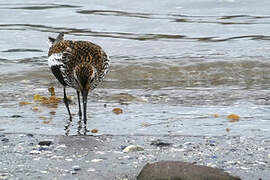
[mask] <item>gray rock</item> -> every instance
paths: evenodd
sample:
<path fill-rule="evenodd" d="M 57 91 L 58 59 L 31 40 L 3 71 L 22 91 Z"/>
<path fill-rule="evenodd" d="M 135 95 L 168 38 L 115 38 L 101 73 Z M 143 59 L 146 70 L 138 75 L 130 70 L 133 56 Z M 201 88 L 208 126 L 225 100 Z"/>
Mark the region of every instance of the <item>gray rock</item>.
<path fill-rule="evenodd" d="M 34 135 L 29 133 L 25 135 L 29 137 L 34 137 Z"/>
<path fill-rule="evenodd" d="M 127 146 L 124 150 L 123 148 L 123 152 L 127 152 L 125 153 L 130 152 L 138 151 L 142 151 L 145 149 L 141 146 L 135 145 L 131 145 Z"/>
<path fill-rule="evenodd" d="M 144 166 L 137 178 L 137 180 L 207 180 L 242 180 L 238 177 L 234 177 L 220 169 L 216 168 L 213 168 L 205 166 L 195 165 L 190 163 L 177 161 L 161 161 L 155 163 L 149 164 L 149 163 Z"/>
<path fill-rule="evenodd" d="M 77 172 L 72 170 L 71 172 L 70 170 L 70 174 L 74 174 L 72 175 L 77 174 Z"/>
<path fill-rule="evenodd" d="M 72 169 L 75 171 L 77 171 L 81 170 L 80 166 L 76 165 L 71 167 L 73 168 Z"/>
<path fill-rule="evenodd" d="M 8 138 L 4 138 L 0 141 L 5 142 L 7 142 L 5 143 L 9 142 L 9 139 Z"/>
<path fill-rule="evenodd" d="M 43 146 L 49 146 L 53 143 L 51 142 L 53 141 L 47 140 L 43 141 L 40 141 L 38 144 L 38 145 Z"/>
<path fill-rule="evenodd" d="M 165 142 L 161 141 L 163 140 L 158 139 L 153 141 L 152 141 L 150 145 L 161 147 L 166 147 L 171 146 L 171 143 Z"/>

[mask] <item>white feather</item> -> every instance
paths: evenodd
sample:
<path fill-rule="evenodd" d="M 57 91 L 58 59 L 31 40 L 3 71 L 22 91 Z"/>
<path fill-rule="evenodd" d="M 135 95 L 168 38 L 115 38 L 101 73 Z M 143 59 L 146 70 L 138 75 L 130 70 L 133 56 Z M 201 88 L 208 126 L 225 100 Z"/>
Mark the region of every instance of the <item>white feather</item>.
<path fill-rule="evenodd" d="M 108 62 L 108 66 L 110 66 L 111 60 L 109 56 L 107 56 Z"/>
<path fill-rule="evenodd" d="M 104 77 L 107 73 L 110 65 L 111 60 L 109 56 L 107 56 L 107 64 L 105 66 L 105 70 L 103 74 Z"/>
<path fill-rule="evenodd" d="M 48 62 L 49 67 L 55 66 L 58 65 L 63 65 L 62 58 L 63 54 L 61 53 L 53 53 L 50 57 L 49 55 Z"/>
<path fill-rule="evenodd" d="M 49 48 L 54 44 L 49 40 L 48 42 Z"/>

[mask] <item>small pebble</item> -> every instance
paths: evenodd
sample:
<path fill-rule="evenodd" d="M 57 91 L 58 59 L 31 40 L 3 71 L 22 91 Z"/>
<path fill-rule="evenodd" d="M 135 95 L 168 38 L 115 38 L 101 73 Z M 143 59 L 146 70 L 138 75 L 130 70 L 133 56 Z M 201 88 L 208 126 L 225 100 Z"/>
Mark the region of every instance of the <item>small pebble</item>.
<path fill-rule="evenodd" d="M 123 148 L 123 152 L 131 152 L 138 151 L 142 151 L 145 149 L 141 146 L 135 145 L 131 145 L 127 146 L 124 150 Z"/>
<path fill-rule="evenodd" d="M 53 142 L 48 140 L 46 141 L 40 141 L 38 144 L 38 145 L 43 146 L 50 146 L 52 143 Z"/>
<path fill-rule="evenodd" d="M 102 155 L 107 154 L 105 152 L 101 151 L 96 151 L 95 154 L 99 154 Z"/>
<path fill-rule="evenodd" d="M 77 172 L 75 171 L 70 171 L 71 174 L 77 174 Z"/>
<path fill-rule="evenodd" d="M 5 142 L 9 142 L 9 139 L 8 138 L 4 138 L 0 141 Z"/>
<path fill-rule="evenodd" d="M 62 144 L 58 146 L 54 149 L 66 148 L 66 145 L 64 144 Z"/>
<path fill-rule="evenodd" d="M 194 142 L 186 142 L 182 145 L 184 146 L 188 146 L 194 144 Z"/>
<path fill-rule="evenodd" d="M 251 168 L 245 167 L 241 166 L 243 167 L 239 167 L 244 170 L 249 170 Z"/>
<path fill-rule="evenodd" d="M 71 167 L 73 168 L 72 169 L 75 171 L 77 171 L 81 170 L 80 166 L 76 165 Z"/>
<path fill-rule="evenodd" d="M 91 162 L 100 162 L 104 160 L 102 159 L 95 159 L 91 160 Z"/>
<path fill-rule="evenodd" d="M 0 179 L 5 179 L 3 180 L 8 179 L 9 179 L 9 174 L 3 173 L 5 174 L 0 174 Z"/>
<path fill-rule="evenodd" d="M 23 116 L 19 115 L 12 115 L 11 118 L 21 118 Z"/>
<path fill-rule="evenodd" d="M 23 83 L 27 84 L 25 83 L 30 83 L 30 80 L 22 80 L 19 82 Z"/>
<path fill-rule="evenodd" d="M 29 133 L 30 134 L 26 134 L 26 136 L 30 137 L 34 137 L 34 135 Z"/>
<path fill-rule="evenodd" d="M 90 168 L 86 171 L 91 172 L 97 171 L 93 168 Z"/>
<path fill-rule="evenodd" d="M 171 146 L 171 143 L 163 142 L 162 140 L 158 139 L 153 141 L 152 141 L 150 145 L 156 146 L 160 147 Z"/>
<path fill-rule="evenodd" d="M 31 152 L 30 150 L 30 154 L 34 155 L 42 153 L 40 151 L 36 150 L 32 150 Z"/>

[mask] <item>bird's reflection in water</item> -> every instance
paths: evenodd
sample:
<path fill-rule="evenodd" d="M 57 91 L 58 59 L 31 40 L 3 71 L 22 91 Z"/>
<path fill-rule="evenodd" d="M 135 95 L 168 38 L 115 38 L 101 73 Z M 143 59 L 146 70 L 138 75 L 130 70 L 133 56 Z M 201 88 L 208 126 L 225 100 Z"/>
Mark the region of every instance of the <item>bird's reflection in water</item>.
<path fill-rule="evenodd" d="M 75 135 L 87 135 L 87 134 L 89 131 L 87 128 L 86 124 L 84 122 L 82 126 L 82 124 L 81 117 L 77 124 L 77 134 Z M 66 124 L 64 128 L 65 132 L 65 135 L 68 136 L 70 135 L 70 129 L 73 125 L 72 124 L 72 119 L 69 119 Z"/>
<path fill-rule="evenodd" d="M 81 118 L 78 122 L 77 133 L 77 135 L 87 135 L 87 131 L 88 133 L 89 131 L 87 128 L 85 123 L 83 123 L 83 128 L 82 125 Z M 80 132 L 83 131 L 83 133 Z"/>

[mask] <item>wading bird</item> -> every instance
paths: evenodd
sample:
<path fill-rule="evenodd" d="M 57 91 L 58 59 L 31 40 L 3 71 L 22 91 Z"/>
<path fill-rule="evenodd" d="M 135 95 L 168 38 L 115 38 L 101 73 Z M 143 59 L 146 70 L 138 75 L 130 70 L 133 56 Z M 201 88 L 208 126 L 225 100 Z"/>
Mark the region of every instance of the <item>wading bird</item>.
<path fill-rule="evenodd" d="M 72 118 L 66 93 L 66 87 L 70 87 L 74 88 L 77 92 L 79 109 L 79 117 L 81 118 L 82 114 L 80 102 L 80 93 L 82 94 L 83 110 L 83 116 L 84 122 L 86 125 L 87 117 L 87 97 L 89 92 L 95 88 L 103 80 L 105 75 L 108 71 L 110 60 L 106 54 L 101 47 L 93 43 L 86 41 L 78 41 L 64 40 L 64 33 L 61 32 L 56 38 L 49 37 L 49 45 L 50 47 L 48 53 L 48 64 L 52 72 L 56 78 L 63 86 L 64 96 L 63 100 L 67 109 L 70 119 Z"/>

